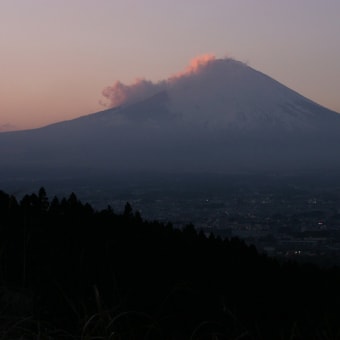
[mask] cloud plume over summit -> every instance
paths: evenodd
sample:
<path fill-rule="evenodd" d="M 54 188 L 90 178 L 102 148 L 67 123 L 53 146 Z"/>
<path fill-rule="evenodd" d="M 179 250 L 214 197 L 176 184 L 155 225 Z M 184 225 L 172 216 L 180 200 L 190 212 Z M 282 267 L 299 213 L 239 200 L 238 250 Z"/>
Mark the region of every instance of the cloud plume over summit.
<path fill-rule="evenodd" d="M 184 71 L 178 73 L 169 77 L 168 79 L 157 82 L 153 82 L 142 78 L 138 78 L 131 84 L 125 84 L 120 81 L 116 81 L 113 85 L 107 87 L 102 91 L 102 95 L 109 101 L 108 106 L 111 107 L 115 107 L 134 103 L 147 98 L 165 89 L 169 86 L 172 85 L 181 79 L 190 75 L 199 73 L 208 64 L 215 61 L 216 57 L 210 53 L 193 58 Z"/>
<path fill-rule="evenodd" d="M 105 98 L 109 100 L 108 107 L 116 107 L 125 104 L 130 104 L 136 102 L 156 93 L 161 89 L 161 84 L 150 81 L 143 79 L 136 79 L 134 83 L 127 85 L 119 81 L 117 81 L 111 86 L 106 87 L 102 92 L 102 94 Z"/>

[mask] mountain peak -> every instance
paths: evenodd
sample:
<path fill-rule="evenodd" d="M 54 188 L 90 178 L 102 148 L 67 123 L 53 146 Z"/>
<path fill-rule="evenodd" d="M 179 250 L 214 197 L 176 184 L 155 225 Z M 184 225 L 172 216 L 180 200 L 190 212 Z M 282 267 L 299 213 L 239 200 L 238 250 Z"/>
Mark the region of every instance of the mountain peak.
<path fill-rule="evenodd" d="M 23 169 L 28 165 L 32 167 L 96 168 L 117 171 L 135 170 L 189 172 L 203 171 L 208 172 L 240 171 L 254 169 L 261 171 L 268 169 L 286 169 L 317 166 L 332 167 L 338 161 L 337 148 L 340 142 L 340 116 L 302 96 L 273 79 L 241 62 L 231 59 L 219 59 L 207 56 L 196 60 L 183 72 L 156 83 L 146 80 L 137 80 L 134 84 L 126 85 L 118 82 L 104 91 L 112 105 L 111 109 L 76 119 L 21 133 L 0 134 L 0 156 L 7 164 Z"/>
<path fill-rule="evenodd" d="M 246 130 L 262 129 L 263 127 L 288 130 L 311 130 L 318 129 L 318 125 L 339 118 L 336 114 L 316 104 L 264 74 L 253 69 L 244 63 L 230 58 L 218 59 L 211 55 L 204 55 L 193 60 L 185 70 L 165 80 L 156 83 L 143 79 L 137 79 L 132 85 L 127 85 L 117 82 L 112 86 L 105 89 L 104 94 L 110 100 L 113 107 L 119 105 L 126 108 L 133 104 L 141 103 L 141 113 L 145 107 L 144 101 L 159 93 L 167 93 L 167 108 L 172 116 L 181 118 L 184 122 L 195 125 L 200 124 L 212 128 L 231 128 Z M 154 116 L 151 107 L 148 111 Z M 144 112 L 142 116 L 147 117 Z"/>

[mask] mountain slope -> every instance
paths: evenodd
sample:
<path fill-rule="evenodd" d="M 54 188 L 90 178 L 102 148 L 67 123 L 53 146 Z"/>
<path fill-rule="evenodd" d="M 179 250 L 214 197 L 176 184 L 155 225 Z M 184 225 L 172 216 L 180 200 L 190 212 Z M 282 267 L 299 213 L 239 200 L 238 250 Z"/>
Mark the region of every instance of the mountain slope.
<path fill-rule="evenodd" d="M 213 122 L 227 126 L 238 127 L 242 129 L 250 130 L 255 128 L 276 127 L 288 129 L 313 128 L 316 121 L 321 122 L 332 118 L 336 115 L 315 105 L 316 104 L 261 73 L 252 69 L 244 64 L 233 60 L 217 60 L 207 64 L 198 74 L 181 78 L 169 91 L 176 109 L 181 110 L 193 120 L 197 120 Z"/>
<path fill-rule="evenodd" d="M 167 171 L 206 172 L 288 170 L 315 167 L 334 167 L 340 164 L 336 151 L 340 141 L 340 116 L 300 95 L 274 80 L 242 63 L 230 59 L 209 61 L 192 72 L 170 78 L 155 85 L 155 93 L 135 102 L 75 119 L 50 125 L 43 128 L 16 132 L 0 133 L 0 155 L 3 162 L 2 169 L 21 171 L 40 169 L 46 173 L 52 169 L 64 172 L 74 169 L 83 171 L 87 169 L 121 171 Z"/>

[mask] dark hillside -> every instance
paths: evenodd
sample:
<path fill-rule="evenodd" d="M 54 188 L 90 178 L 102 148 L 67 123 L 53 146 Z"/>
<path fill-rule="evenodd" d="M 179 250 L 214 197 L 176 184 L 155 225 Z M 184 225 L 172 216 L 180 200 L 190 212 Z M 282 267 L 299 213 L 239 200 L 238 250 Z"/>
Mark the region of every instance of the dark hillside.
<path fill-rule="evenodd" d="M 110 207 L 101 211 L 94 211 L 90 205 L 81 203 L 74 194 L 62 199 L 53 198 L 50 202 L 43 188 L 36 194 L 26 195 L 20 202 L 4 192 L 0 192 L 0 336 L 4 339 L 22 338 L 117 339 L 332 339 L 339 337 L 340 271 L 335 268 L 326 270 L 310 265 L 298 265 L 294 263 L 282 263 L 257 253 L 254 247 L 246 245 L 238 239 L 219 239 L 196 231 L 193 225 L 187 225 L 181 230 L 175 229 L 169 224 L 146 221 L 127 204 L 123 214 L 115 214 Z"/>

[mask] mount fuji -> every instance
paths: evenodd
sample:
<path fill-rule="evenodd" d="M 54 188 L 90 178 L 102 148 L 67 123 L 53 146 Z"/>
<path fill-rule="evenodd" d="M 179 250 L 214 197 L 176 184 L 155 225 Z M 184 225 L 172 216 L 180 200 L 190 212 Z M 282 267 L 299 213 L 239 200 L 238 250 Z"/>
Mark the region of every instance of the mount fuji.
<path fill-rule="evenodd" d="M 230 59 L 216 59 L 212 58 L 198 63 L 185 72 L 158 83 L 143 81 L 130 87 L 122 84 L 106 89 L 105 95 L 112 101 L 112 108 L 68 121 L 59 122 L 42 128 L 22 131 L 0 133 L 1 176 L 37 176 L 41 174 L 56 176 L 62 174 L 86 172 L 99 173 L 103 171 L 113 172 L 193 172 L 224 173 L 242 171 L 288 171 L 308 169 L 326 169 L 340 167 L 340 158 L 337 150 L 340 145 L 340 115 L 317 104 L 262 73 L 255 70 L 243 63 Z"/>

